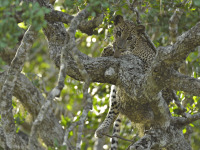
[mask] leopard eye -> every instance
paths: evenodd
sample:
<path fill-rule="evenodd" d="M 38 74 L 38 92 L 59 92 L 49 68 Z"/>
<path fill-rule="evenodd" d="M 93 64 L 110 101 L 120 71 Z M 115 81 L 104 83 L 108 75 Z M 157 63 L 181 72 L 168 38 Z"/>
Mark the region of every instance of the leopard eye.
<path fill-rule="evenodd" d="M 132 37 L 128 37 L 127 40 L 132 40 Z"/>
<path fill-rule="evenodd" d="M 121 36 L 121 32 L 119 31 L 118 30 L 116 34 L 119 36 Z"/>

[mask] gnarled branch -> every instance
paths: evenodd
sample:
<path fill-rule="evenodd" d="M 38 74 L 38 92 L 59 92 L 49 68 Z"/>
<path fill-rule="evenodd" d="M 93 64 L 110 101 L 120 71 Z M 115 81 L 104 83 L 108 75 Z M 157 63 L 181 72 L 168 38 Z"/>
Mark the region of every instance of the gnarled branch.
<path fill-rule="evenodd" d="M 173 64 L 180 66 L 180 65 L 186 58 L 189 54 L 190 53 L 199 45 L 200 45 L 200 23 L 199 21 L 196 25 L 186 32 L 182 34 L 182 35 L 178 37 L 176 43 L 175 43 L 171 46 L 164 48 L 165 47 L 160 48 L 160 55 L 158 59 L 165 62 L 166 63 L 170 65 L 175 65 Z"/>
<path fill-rule="evenodd" d="M 200 80 L 196 79 L 197 78 L 190 77 L 186 75 L 184 75 L 178 72 L 173 70 L 170 75 L 170 79 L 166 84 L 171 88 L 178 91 L 184 91 L 194 96 L 200 96 Z"/>

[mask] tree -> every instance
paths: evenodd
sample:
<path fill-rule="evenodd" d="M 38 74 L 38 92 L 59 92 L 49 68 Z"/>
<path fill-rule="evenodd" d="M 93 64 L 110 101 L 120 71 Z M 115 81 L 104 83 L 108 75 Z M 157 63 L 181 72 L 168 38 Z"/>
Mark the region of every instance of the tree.
<path fill-rule="evenodd" d="M 131 131 L 127 117 L 132 121 L 137 123 L 137 128 L 146 125 L 149 119 L 152 123 L 141 138 L 135 136 L 131 143 L 121 141 L 120 149 L 158 149 L 162 148 L 171 149 L 190 150 L 192 145 L 194 149 L 199 149 L 198 142 L 192 143 L 191 134 L 195 142 L 199 140 L 195 134 L 199 132 L 198 127 L 200 115 L 198 102 L 199 98 L 199 58 L 200 32 L 199 11 L 200 3 L 196 0 L 190 1 L 183 0 L 169 1 L 165 0 L 161 1 L 145 0 L 141 1 L 93 0 L 68 0 L 64 1 L 32 0 L 17 1 L 0 1 L 1 8 L 0 35 L 0 54 L 1 58 L 0 89 L 1 131 L 0 146 L 5 149 L 100 149 L 109 142 L 109 138 L 98 139 L 94 138 L 94 133 L 103 118 L 100 113 L 106 114 L 109 86 L 106 84 L 113 84 L 120 87 L 123 101 L 126 101 L 123 112 L 127 116 L 122 125 L 124 129 L 122 135 L 131 140 L 137 131 Z M 157 55 L 148 73 L 144 75 L 142 71 L 143 62 L 137 57 L 133 55 L 128 55 L 117 58 L 111 57 L 99 57 L 104 47 L 113 41 L 112 31 L 113 27 L 113 16 L 119 13 L 128 19 L 146 25 L 146 38 L 156 46 Z M 164 88 L 168 88 L 172 98 L 168 106 L 161 93 Z M 192 127 L 195 131 L 192 135 Z"/>

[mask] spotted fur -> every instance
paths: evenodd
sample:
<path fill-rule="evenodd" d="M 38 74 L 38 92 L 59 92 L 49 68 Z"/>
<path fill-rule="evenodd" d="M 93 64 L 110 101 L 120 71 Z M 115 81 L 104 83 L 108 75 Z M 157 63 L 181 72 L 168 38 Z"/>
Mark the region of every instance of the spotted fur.
<path fill-rule="evenodd" d="M 122 118 L 122 116 L 120 113 L 114 123 L 113 128 L 113 136 L 119 136 L 120 134 L 120 130 Z M 111 150 L 117 150 L 118 146 L 118 138 L 117 137 L 113 137 L 111 141 Z"/>
<path fill-rule="evenodd" d="M 104 57 L 113 56 L 114 54 L 113 46 L 109 45 L 108 46 L 104 48 L 103 52 L 101 53 L 101 57 Z"/>
<path fill-rule="evenodd" d="M 121 56 L 122 55 L 127 55 L 132 54 L 139 57 L 144 63 L 144 71 L 147 71 L 151 63 L 155 56 L 155 52 L 152 48 L 148 41 L 147 41 L 143 35 L 145 28 L 143 25 L 138 25 L 130 21 L 126 20 L 124 21 L 123 17 L 118 15 L 115 19 L 114 22 L 114 28 L 113 32 L 115 40 L 113 44 L 113 48 L 112 46 L 105 48 L 101 55 L 103 57 L 112 56 L 116 57 L 116 58 Z M 107 133 L 109 129 L 112 125 L 115 120 L 114 126 L 113 135 L 119 135 L 120 132 L 121 116 L 119 115 L 120 111 L 120 100 L 117 93 L 117 87 L 113 85 L 112 85 L 111 89 L 110 98 L 110 106 L 109 111 L 104 121 L 101 125 L 97 130 L 96 133 L 97 137 L 102 137 L 104 133 Z M 118 140 L 117 138 L 112 138 L 111 150 L 117 150 Z"/>
<path fill-rule="evenodd" d="M 115 57 L 118 57 L 127 53 L 127 52 L 139 57 L 145 64 L 148 68 L 155 56 L 156 55 L 154 49 L 153 51 L 152 47 L 148 41 L 143 35 L 143 34 L 145 31 L 145 27 L 142 25 L 137 25 L 134 23 L 130 21 L 124 21 L 123 17 L 121 16 L 117 16 L 115 20 L 115 25 L 113 33 L 114 33 L 115 41 L 113 45 L 115 53 L 114 54 Z"/>
<path fill-rule="evenodd" d="M 109 111 L 105 119 L 101 125 L 96 131 L 96 132 L 97 137 L 102 137 L 104 133 L 105 133 L 109 130 L 110 126 L 112 126 L 113 123 L 119 114 L 119 107 L 120 105 L 118 99 L 117 101 L 116 87 L 117 86 L 113 85 L 111 87 L 110 100 L 109 98 L 110 106 Z"/>

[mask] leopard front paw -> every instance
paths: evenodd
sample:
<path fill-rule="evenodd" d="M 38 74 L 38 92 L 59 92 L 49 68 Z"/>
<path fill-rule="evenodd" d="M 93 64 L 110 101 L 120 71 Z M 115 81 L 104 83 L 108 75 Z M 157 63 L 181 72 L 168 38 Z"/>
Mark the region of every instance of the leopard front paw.
<path fill-rule="evenodd" d="M 102 127 L 101 125 L 96 131 L 97 132 L 95 132 L 97 137 L 100 138 L 102 138 L 104 135 L 105 134 L 108 132 L 108 128 L 105 126 Z"/>
<path fill-rule="evenodd" d="M 114 51 L 112 46 L 110 45 L 108 45 L 108 46 L 104 48 L 103 52 L 101 53 L 101 57 L 105 57 L 112 56 L 114 55 Z"/>

